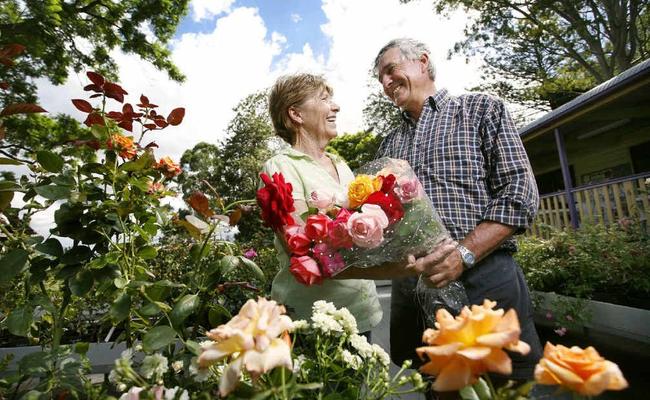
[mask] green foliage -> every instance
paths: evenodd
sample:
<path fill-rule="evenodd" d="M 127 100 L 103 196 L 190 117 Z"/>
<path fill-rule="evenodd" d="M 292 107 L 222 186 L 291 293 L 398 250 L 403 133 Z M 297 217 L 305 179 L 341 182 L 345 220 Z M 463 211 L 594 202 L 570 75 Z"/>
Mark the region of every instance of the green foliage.
<path fill-rule="evenodd" d="M 167 47 L 181 19 L 187 12 L 187 0 L 174 1 L 164 0 L 125 0 L 121 1 L 93 0 L 62 1 L 58 0 L 29 0 L 25 1 L 7 0 L 0 3 L 0 44 L 15 43 L 27 46 L 27 56 L 10 71 L 0 71 L 0 81 L 9 82 L 13 90 L 11 95 L 0 95 L 0 103 L 8 103 L 10 98 L 34 102 L 35 87 L 30 79 L 45 77 L 55 84 L 63 84 L 67 78 L 70 69 L 79 72 L 88 67 L 102 72 L 113 79 L 117 78 L 117 66 L 110 55 L 111 51 L 117 48 L 128 54 L 135 54 L 159 68 L 166 71 L 172 79 L 183 80 L 183 76 L 170 59 L 170 51 Z M 151 31 L 151 36 L 144 30 L 147 25 Z"/>
<path fill-rule="evenodd" d="M 222 202 L 230 202 L 240 199 L 254 199 L 263 162 L 271 156 L 273 148 L 281 146 L 278 138 L 274 138 L 274 131 L 268 115 L 267 96 L 266 90 L 246 96 L 234 109 L 235 113 L 226 130 L 227 136 L 224 142 L 219 145 L 200 143 L 190 150 L 185 151 L 180 161 L 186 174 L 179 180 L 185 197 L 197 190 L 209 193 L 217 193 Z M 250 241 L 260 230 L 270 234 L 270 230 L 263 228 L 261 221 L 256 213 L 245 216 L 239 225 L 240 233 L 237 240 Z"/>
<path fill-rule="evenodd" d="M 196 352 L 194 339 L 229 316 L 232 309 L 242 304 L 229 304 L 230 293 L 237 291 L 238 299 L 255 296 L 260 292 L 253 282 L 264 282 L 264 274 L 254 262 L 241 258 L 237 245 L 217 235 L 225 219 L 235 225 L 242 212 L 238 206 L 251 203 L 247 200 L 225 205 L 219 198 L 219 217 L 209 206 L 210 201 L 193 193 L 191 205 L 198 216 L 187 215 L 185 219 L 173 218 L 168 207 L 160 203 L 163 197 L 173 194 L 174 178 L 182 170 L 167 157 L 157 160 L 152 150 L 139 144 L 148 132 L 180 124 L 185 110 L 177 107 L 165 119 L 143 95 L 136 112 L 130 104 L 120 105 L 121 112 L 107 110 L 124 89 L 95 73 L 88 73 L 100 98 L 98 107 L 79 99 L 73 103 L 88 115 L 90 128 L 76 131 L 81 135 L 90 134 L 89 138 L 71 136 L 69 141 L 50 148 L 23 152 L 25 160 L 7 159 L 29 167 L 29 174 L 18 179 L 12 174 L 1 174 L 0 187 L 4 193 L 22 193 L 24 205 L 18 208 L 5 203 L 2 212 L 0 251 L 0 342 L 13 344 L 12 338 L 44 346 L 42 357 L 22 359 L 21 363 L 36 363 L 34 368 L 23 368 L 0 384 L 0 397 L 35 396 L 36 391 L 55 393 L 66 390 L 70 396 L 96 397 L 96 388 L 86 385 L 87 366 L 67 362 L 64 342 L 88 333 L 93 341 L 106 337 L 131 347 L 139 341 L 147 351 L 172 351 L 189 357 Z M 50 232 L 57 237 L 44 238 L 35 234 L 29 226 L 33 214 L 54 206 L 54 225 Z M 85 162 L 67 149 L 78 145 L 102 151 Z M 173 233 L 169 239 L 177 239 L 183 250 L 170 257 L 172 242 L 158 238 L 164 228 Z M 137 142 L 122 130 L 132 131 L 134 125 L 142 127 Z M 186 229 L 192 238 L 168 225 L 172 220 Z M 37 379 L 30 387 L 19 386 L 28 377 Z M 224 260 L 234 260 L 228 272 Z M 178 342 L 182 344 L 180 350 L 168 345 Z"/>
<path fill-rule="evenodd" d="M 519 241 L 519 251 L 514 255 L 524 271 L 528 284 L 532 290 L 551 292 L 573 297 L 597 299 L 626 305 L 650 308 L 647 300 L 650 296 L 650 260 L 647 256 L 650 252 L 650 237 L 642 226 L 627 223 L 623 226 L 618 225 L 607 228 L 601 225 L 583 226 L 578 231 L 551 231 L 549 240 L 532 237 L 522 237 Z"/>
<path fill-rule="evenodd" d="M 370 131 L 362 131 L 355 134 L 344 134 L 333 139 L 329 144 L 326 150 L 343 157 L 352 170 L 355 170 L 361 166 L 373 160 L 379 146 L 383 137 L 374 134 Z"/>
<path fill-rule="evenodd" d="M 370 131 L 374 132 L 377 136 L 384 137 L 400 125 L 403 119 L 400 110 L 380 91 L 370 94 L 366 100 L 363 111 L 364 122 Z"/>
<path fill-rule="evenodd" d="M 453 52 L 462 52 L 469 56 L 481 55 L 486 64 L 484 71 L 490 82 L 482 86 L 482 90 L 490 90 L 512 102 L 554 108 L 581 93 L 607 80 L 650 56 L 650 27 L 648 13 L 650 3 L 646 0 L 618 2 L 614 0 L 576 1 L 527 0 L 514 2 L 509 0 L 435 0 L 434 4 L 437 12 L 445 12 L 461 7 L 474 12 L 476 16 L 466 25 L 466 39 L 456 44 Z"/>

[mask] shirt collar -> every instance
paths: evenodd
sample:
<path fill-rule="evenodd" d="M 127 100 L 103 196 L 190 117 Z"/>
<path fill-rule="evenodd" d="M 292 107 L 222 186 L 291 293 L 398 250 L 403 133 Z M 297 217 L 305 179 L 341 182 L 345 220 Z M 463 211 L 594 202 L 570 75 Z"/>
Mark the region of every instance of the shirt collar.
<path fill-rule="evenodd" d="M 444 107 L 450 100 L 450 96 L 447 89 L 443 88 L 438 90 L 432 95 L 428 96 L 423 105 L 423 108 L 427 106 L 427 102 L 431 108 L 436 111 L 441 111 Z M 415 125 L 416 121 L 411 118 L 407 111 L 402 111 L 401 115 L 404 120 L 410 125 Z"/>
<path fill-rule="evenodd" d="M 291 147 L 287 147 L 279 151 L 279 153 L 295 159 L 305 159 L 310 161 L 314 161 L 312 157 L 302 152 Z M 338 163 L 344 160 L 340 156 L 327 152 L 324 153 L 335 163 Z"/>

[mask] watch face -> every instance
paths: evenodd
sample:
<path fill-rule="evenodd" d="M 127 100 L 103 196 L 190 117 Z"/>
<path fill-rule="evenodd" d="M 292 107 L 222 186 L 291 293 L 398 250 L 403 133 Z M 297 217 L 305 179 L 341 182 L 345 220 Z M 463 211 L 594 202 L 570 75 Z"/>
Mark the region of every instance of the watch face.
<path fill-rule="evenodd" d="M 471 254 L 467 254 L 467 252 L 464 256 L 465 262 L 470 265 L 473 265 L 475 261 L 475 259 L 473 255 Z"/>

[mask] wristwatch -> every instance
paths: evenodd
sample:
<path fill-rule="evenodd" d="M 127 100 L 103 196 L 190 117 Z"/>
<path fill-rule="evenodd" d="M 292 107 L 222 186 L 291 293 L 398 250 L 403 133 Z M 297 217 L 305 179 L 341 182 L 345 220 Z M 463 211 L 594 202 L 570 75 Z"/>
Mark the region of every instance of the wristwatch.
<path fill-rule="evenodd" d="M 464 246 L 458 243 L 457 248 L 461 256 L 461 259 L 466 270 L 467 269 L 471 269 L 475 265 L 476 259 L 475 255 L 468 249 Z"/>

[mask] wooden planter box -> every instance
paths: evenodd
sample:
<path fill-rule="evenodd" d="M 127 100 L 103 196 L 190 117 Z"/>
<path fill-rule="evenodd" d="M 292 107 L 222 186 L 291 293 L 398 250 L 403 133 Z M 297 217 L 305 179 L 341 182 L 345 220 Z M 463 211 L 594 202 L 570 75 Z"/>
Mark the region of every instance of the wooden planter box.
<path fill-rule="evenodd" d="M 87 353 L 92 369 L 92 373 L 101 374 L 108 373 L 113 368 L 115 360 L 120 357 L 121 353 L 126 349 L 125 343 L 114 344 L 112 341 L 105 343 L 91 343 Z M 17 370 L 19 361 L 25 356 L 32 353 L 43 350 L 40 346 L 25 346 L 21 347 L 14 347 L 0 348 L 0 359 L 11 352 L 14 356 L 5 372 L 12 372 Z"/>
<path fill-rule="evenodd" d="M 638 353 L 643 353 L 650 356 L 650 310 L 641 309 L 614 304 L 591 300 L 583 300 L 586 310 L 591 316 L 590 320 L 581 325 L 585 334 L 604 340 L 617 347 Z M 571 302 L 578 302 L 575 298 L 560 295 L 550 292 L 534 292 L 534 296 L 541 300 L 535 310 L 534 316 L 536 324 L 544 326 L 554 326 L 554 321 L 547 318 L 546 313 L 552 309 L 553 302 L 558 298 Z"/>

